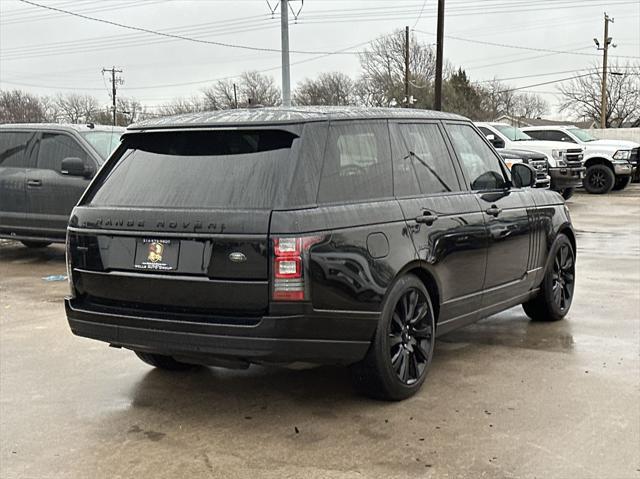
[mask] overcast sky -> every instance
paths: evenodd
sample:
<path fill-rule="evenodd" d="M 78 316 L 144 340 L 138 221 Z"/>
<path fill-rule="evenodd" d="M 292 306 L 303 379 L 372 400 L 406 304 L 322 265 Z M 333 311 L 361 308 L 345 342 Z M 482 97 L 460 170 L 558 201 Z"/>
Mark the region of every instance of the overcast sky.
<path fill-rule="evenodd" d="M 158 105 L 176 97 L 196 94 L 212 80 L 235 76 L 246 70 L 260 70 L 274 76 L 280 85 L 280 54 L 276 51 L 258 51 L 160 37 L 32 6 L 16 0 L 0 0 L 0 89 L 20 88 L 41 94 L 69 91 L 92 93 L 106 105 L 109 101 L 109 83 L 102 77 L 101 68 L 115 66 L 123 70 L 124 83 L 119 89 L 119 95 L 134 97 L 149 105 Z M 616 22 L 610 26 L 610 35 L 617 46 L 610 54 L 623 62 L 640 62 L 640 0 L 446 0 L 445 58 L 454 65 L 464 67 L 472 80 L 505 79 L 512 85 L 522 87 L 569 77 L 573 72 L 601 63 L 601 53 L 596 50 L 593 39 L 603 37 L 603 14 L 605 10 Z M 416 38 L 427 43 L 435 43 L 436 18 L 437 0 L 305 0 L 303 6 L 299 0 L 292 2 L 292 9 L 299 14 L 297 23 L 291 13 L 290 49 L 308 52 L 351 52 L 345 54 L 291 53 L 292 84 L 323 71 L 342 71 L 356 78 L 359 70 L 357 51 L 366 48 L 366 42 L 406 25 L 416 29 Z M 32 0 L 37 3 L 127 25 L 223 43 L 276 50 L 280 48 L 279 11 L 272 16 L 269 9 L 278 7 L 275 0 Z M 524 91 L 541 92 L 553 107 L 557 104 L 556 84 L 528 87 Z M 538 51 L 485 44 L 483 42 L 542 50 Z M 568 51 L 574 53 L 554 53 L 543 50 Z"/>

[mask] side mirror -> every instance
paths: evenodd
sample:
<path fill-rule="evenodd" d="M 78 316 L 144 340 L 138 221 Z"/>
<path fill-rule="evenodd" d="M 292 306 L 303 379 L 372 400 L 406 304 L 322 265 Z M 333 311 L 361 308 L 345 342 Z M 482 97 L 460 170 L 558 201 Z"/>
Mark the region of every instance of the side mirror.
<path fill-rule="evenodd" d="M 519 188 L 522 187 L 531 187 L 535 186 L 536 182 L 536 172 L 533 167 L 528 164 L 522 163 L 514 163 L 511 168 L 511 173 L 514 186 Z"/>
<path fill-rule="evenodd" d="M 94 174 L 94 170 L 91 166 L 87 166 L 84 161 L 80 158 L 74 157 L 69 157 L 62 160 L 60 172 L 65 175 L 72 176 L 79 176 L 87 178 L 91 178 Z"/>
<path fill-rule="evenodd" d="M 486 136 L 487 140 L 493 143 L 495 140 L 495 135 L 493 134 L 487 134 Z"/>

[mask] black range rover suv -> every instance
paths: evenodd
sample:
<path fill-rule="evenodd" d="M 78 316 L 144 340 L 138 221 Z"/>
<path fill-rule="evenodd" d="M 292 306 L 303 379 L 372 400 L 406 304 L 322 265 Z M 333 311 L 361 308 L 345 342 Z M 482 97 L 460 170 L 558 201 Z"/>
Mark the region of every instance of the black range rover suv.
<path fill-rule="evenodd" d="M 75 334 L 133 350 L 146 363 L 165 369 L 182 369 L 194 363 L 241 367 L 254 363 L 349 363 L 357 388 L 373 397 L 398 400 L 412 395 L 421 387 L 432 360 L 435 336 L 519 304 L 535 320 L 559 320 L 567 314 L 573 295 L 576 246 L 568 212 L 559 193 L 533 188 L 535 173 L 529 165 L 514 164 L 511 173 L 484 136 L 466 118 L 435 112 L 404 109 L 311 108 L 270 108 L 193 114 L 151 121 L 128 128 L 121 145 L 102 168 L 72 213 L 68 230 L 68 266 L 72 292 L 65 302 L 69 325 Z"/>

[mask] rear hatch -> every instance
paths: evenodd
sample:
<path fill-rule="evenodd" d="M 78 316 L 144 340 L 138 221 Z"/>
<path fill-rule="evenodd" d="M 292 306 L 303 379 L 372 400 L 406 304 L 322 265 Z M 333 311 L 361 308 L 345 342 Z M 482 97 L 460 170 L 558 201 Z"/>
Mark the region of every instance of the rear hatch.
<path fill-rule="evenodd" d="M 120 151 L 109 161 L 74 212 L 69 233 L 69 245 L 72 258 L 73 280 L 78 300 L 94 308 L 159 317 L 209 318 L 212 314 L 250 318 L 264 314 L 269 304 L 269 228 L 271 212 L 287 187 L 294 164 L 293 148 L 298 136 L 291 131 L 270 129 L 219 129 L 199 131 L 171 131 L 137 133 L 126 136 Z"/>

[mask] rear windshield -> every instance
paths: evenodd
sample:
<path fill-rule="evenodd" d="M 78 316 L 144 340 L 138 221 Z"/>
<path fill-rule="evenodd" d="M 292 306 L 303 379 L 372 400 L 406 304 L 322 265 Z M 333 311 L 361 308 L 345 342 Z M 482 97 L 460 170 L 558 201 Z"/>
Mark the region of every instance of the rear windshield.
<path fill-rule="evenodd" d="M 296 135 L 282 130 L 220 130 L 216 131 L 164 132 L 137 134 L 124 138 L 126 149 L 95 194 L 90 203 L 97 206 L 179 208 L 236 208 L 259 209 L 272 207 L 279 188 L 286 187 L 284 183 L 293 166 L 289 164 L 289 153 Z"/>

